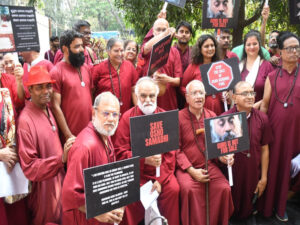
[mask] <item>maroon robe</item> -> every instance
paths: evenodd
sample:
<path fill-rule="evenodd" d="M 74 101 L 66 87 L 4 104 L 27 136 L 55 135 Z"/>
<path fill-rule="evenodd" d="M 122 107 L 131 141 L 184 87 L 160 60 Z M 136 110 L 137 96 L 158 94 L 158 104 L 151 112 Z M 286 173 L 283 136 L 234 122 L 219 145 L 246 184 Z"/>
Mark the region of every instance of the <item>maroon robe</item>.
<path fill-rule="evenodd" d="M 46 51 L 44 55 L 44 59 L 45 59 L 51 62 L 52 63 L 54 63 L 54 59 L 57 52 L 57 51 L 53 54 L 51 50 L 51 49 L 47 51 Z"/>
<path fill-rule="evenodd" d="M 5 204 L 3 199 L 1 197 L 0 199 L 0 219 L 1 217 L 0 225 L 8 225 L 8 223 L 6 213 Z"/>
<path fill-rule="evenodd" d="M 84 183 L 83 169 L 88 168 L 105 164 L 115 161 L 114 151 L 113 150 L 109 153 L 107 153 L 107 150 L 103 141 L 91 122 L 80 133 L 76 138 L 76 140 L 68 154 L 68 167 L 63 186 L 62 204 L 63 206 L 63 225 L 105 225 L 108 223 L 101 223 L 93 218 L 86 220 L 86 214 L 77 209 L 85 204 Z M 109 146 L 113 146 L 112 145 L 110 138 L 108 138 Z M 107 154 L 109 154 L 109 158 L 108 159 Z"/>
<path fill-rule="evenodd" d="M 180 144 L 180 151 L 178 151 L 176 155 L 177 165 L 176 176 L 180 185 L 181 211 L 181 219 L 182 225 L 195 225 L 206 224 L 206 205 L 205 190 L 206 186 L 205 183 L 201 183 L 194 180 L 186 170 L 192 166 L 197 169 L 201 168 L 205 169 L 205 158 L 204 153 L 199 150 L 196 143 L 190 118 L 188 106 L 179 112 Z M 213 161 L 209 160 L 208 163 L 208 172 L 210 180 L 209 183 L 209 192 L 210 224 L 213 225 L 220 225 L 218 224 L 226 225 L 234 209 L 231 194 L 230 187 L 228 182 L 218 167 Z M 204 128 L 204 118 L 214 117 L 215 113 L 204 108 L 204 112 L 198 122 L 194 114 L 191 115 L 195 129 Z M 197 138 L 201 149 L 205 150 L 205 136 L 202 132 Z"/>
<path fill-rule="evenodd" d="M 183 76 L 183 78 L 181 84 L 181 91 L 184 96 L 186 93 L 186 87 L 189 82 L 193 80 L 198 80 L 202 81 L 200 69 L 200 65 L 202 64 L 195 65 L 197 64 L 190 64 L 186 70 Z M 219 94 L 206 96 L 205 101 L 205 103 L 204 107 L 212 111 L 217 115 L 219 115 L 224 112 L 224 104 L 222 100 L 222 93 L 217 93 Z"/>
<path fill-rule="evenodd" d="M 175 47 L 171 47 L 167 63 L 164 66 L 157 70 L 159 73 L 163 73 L 166 74 L 171 77 L 176 78 L 182 78 L 182 67 L 181 62 L 180 55 L 178 51 Z M 177 109 L 178 107 L 176 93 L 176 87 L 173 86 L 168 83 L 166 85 L 166 91 L 164 95 L 157 98 L 157 105 L 163 109 L 166 110 L 170 110 Z M 143 54 L 144 50 L 142 46 L 141 51 L 142 54 L 144 58 L 144 64 L 142 70 L 142 74 L 139 75 L 141 76 L 146 76 L 147 74 L 148 69 L 150 60 L 151 52 L 146 55 Z"/>
<path fill-rule="evenodd" d="M 224 60 L 225 59 L 236 57 L 239 61 L 239 59 L 236 53 L 232 52 L 228 50 L 227 49 L 225 56 Z"/>
<path fill-rule="evenodd" d="M 20 115 L 17 133 L 18 135 L 18 147 L 21 166 L 25 175 L 32 183 L 32 190 L 28 198 L 28 206 L 31 211 L 32 217 L 31 225 L 38 225 L 45 224 L 48 222 L 60 223 L 61 219 L 61 191 L 63 180 L 65 174 L 62 159 L 63 150 L 59 138 L 57 126 L 54 118 L 50 110 L 48 110 L 49 118 L 43 110 L 39 108 L 30 101 L 29 100 Z M 53 124 L 56 128 L 54 132 L 53 128 Z"/>
<path fill-rule="evenodd" d="M 92 78 L 93 76 L 93 84 L 95 87 L 95 96 L 103 92 L 108 91 L 116 95 L 116 96 L 122 104 L 120 110 L 121 113 L 123 113 L 132 107 L 133 103 L 132 102 L 132 88 L 135 84 L 138 79 L 138 75 L 133 65 L 130 61 L 124 60 L 120 66 L 119 75 L 113 66 L 106 60 L 93 67 Z M 110 65 L 111 72 L 113 85 L 112 85 L 109 71 L 108 66 Z M 120 79 L 121 92 L 120 96 L 119 82 L 118 75 Z"/>
<path fill-rule="evenodd" d="M 265 210 L 264 212 L 265 216 L 271 216 L 274 208 L 275 208 L 278 214 L 283 217 L 286 206 L 287 196 L 290 183 L 290 176 L 291 160 L 300 153 L 300 140 L 299 136 L 300 130 L 300 68 L 298 74 L 294 88 L 288 100 L 288 107 L 284 108 L 283 104 L 276 99 L 275 88 L 275 80 L 277 72 L 281 69 L 279 68 L 269 74 L 269 76 L 272 92 L 268 109 L 268 115 L 274 136 L 274 140 L 270 145 L 270 159 L 268 175 L 268 182 L 265 194 Z M 281 101 L 285 102 L 287 95 L 291 88 L 296 70 L 296 67 L 291 74 L 284 69 L 282 69 L 282 76 L 280 76 L 280 71 L 276 84 L 276 88 L 278 97 Z"/>
<path fill-rule="evenodd" d="M 28 82 L 28 78 L 30 69 L 31 68 L 34 66 L 41 66 L 45 67 L 48 72 L 50 72 L 54 66 L 53 65 L 50 61 L 46 60 L 42 59 L 44 60 L 42 60 L 36 64 L 30 67 L 27 63 L 24 63 L 23 67 L 24 73 L 22 78 L 24 87 L 25 94 L 25 98 L 28 99 L 30 98 L 30 94 L 28 90 L 28 88 L 25 84 Z"/>
<path fill-rule="evenodd" d="M 190 54 L 191 56 L 192 47 L 188 46 L 186 50 L 183 53 L 181 50 L 176 43 L 174 46 L 178 51 L 180 55 L 182 66 L 182 73 L 184 73 L 188 66 L 191 62 L 191 58 Z"/>
<path fill-rule="evenodd" d="M 256 93 L 255 102 L 262 100 L 263 96 L 264 90 L 265 81 L 269 73 L 271 73 L 274 69 L 270 62 L 263 60 L 263 61 L 259 68 L 258 73 L 254 86 L 254 90 Z M 241 80 L 245 81 L 246 77 L 248 76 L 249 72 L 245 67 L 241 73 Z"/>
<path fill-rule="evenodd" d="M 253 109 L 251 111 L 250 117 L 247 119 L 250 142 L 250 149 L 243 152 L 236 153 L 234 156 L 234 163 L 232 167 L 233 181 L 234 185 L 231 187 L 232 196 L 235 210 L 233 215 L 237 218 L 242 219 L 246 218 L 251 215 L 253 209 L 252 200 L 254 196 L 254 192 L 259 181 L 261 177 L 261 147 L 268 144 L 272 141 L 272 132 L 267 115 L 259 110 Z M 238 112 L 236 106 L 221 115 L 225 115 Z M 258 199 L 258 204 L 260 204 L 261 198 Z M 247 157 L 247 154 L 250 154 L 250 157 Z"/>
<path fill-rule="evenodd" d="M 85 63 L 80 69 L 82 74 L 82 79 L 85 84 L 84 88 L 81 84 L 80 78 L 78 72 L 72 65 L 62 61 L 55 66 L 51 72 L 51 78 L 57 81 L 53 85 L 53 90 L 61 95 L 61 108 L 64 115 L 69 128 L 73 135 L 77 136 L 81 130 L 85 128 L 91 119 L 92 117 L 92 100 L 91 91 L 93 86 L 91 74 L 90 70 Z"/>
<path fill-rule="evenodd" d="M 145 164 L 145 159 L 140 159 L 140 184 L 141 186 L 150 180 L 154 181 L 157 180 L 161 184 L 162 190 L 158 198 L 158 206 L 161 214 L 166 217 L 170 225 L 179 225 L 179 186 L 174 174 L 175 168 L 175 152 L 173 151 L 162 154 L 162 163 L 160 167 L 160 177 L 156 177 L 156 168 Z M 144 115 L 137 105 L 123 114 L 116 133 L 113 138 L 117 160 L 127 159 L 132 157 L 130 137 L 130 117 L 132 117 Z M 125 214 L 123 218 L 122 225 L 137 225 L 144 217 L 145 210 L 140 201 L 131 204 L 126 207 Z M 158 107 L 154 113 L 163 112 L 163 110 Z"/>

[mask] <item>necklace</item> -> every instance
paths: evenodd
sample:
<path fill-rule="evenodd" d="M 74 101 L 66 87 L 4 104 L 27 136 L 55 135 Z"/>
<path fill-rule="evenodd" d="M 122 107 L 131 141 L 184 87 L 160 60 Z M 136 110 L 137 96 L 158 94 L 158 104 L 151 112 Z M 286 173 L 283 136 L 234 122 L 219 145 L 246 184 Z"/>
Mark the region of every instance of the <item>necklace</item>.
<path fill-rule="evenodd" d="M 290 88 L 287 96 L 285 100 L 284 101 L 279 98 L 277 91 L 277 86 L 276 86 L 279 73 L 280 70 L 280 77 L 282 77 L 282 68 L 281 68 L 278 70 L 277 71 L 275 79 L 275 94 L 276 100 L 283 104 L 284 108 L 287 108 L 289 103 L 288 104 L 288 100 L 292 93 L 295 86 L 296 81 L 297 79 L 299 67 L 299 63 L 295 72 L 293 82 L 291 88 Z M 290 104 L 293 105 L 292 101 Z"/>
<path fill-rule="evenodd" d="M 85 82 L 83 80 L 80 68 L 77 68 L 78 74 L 81 82 L 81 86 L 84 87 L 85 87 Z"/>
<path fill-rule="evenodd" d="M 51 125 L 53 131 L 55 132 L 56 130 L 56 128 L 54 124 L 51 119 L 49 109 L 48 107 L 46 108 L 47 112 L 47 117 Z"/>
<path fill-rule="evenodd" d="M 118 72 L 122 63 L 120 64 L 119 65 L 117 71 L 117 75 L 118 79 L 119 89 L 120 95 L 118 99 L 120 103 L 120 107 L 121 106 L 123 105 L 122 98 L 121 84 L 120 79 L 119 72 Z M 111 64 L 109 59 L 108 61 L 108 66 L 110 78 L 111 84 L 113 90 L 113 94 L 116 96 L 117 96 L 115 90 L 113 83 L 112 75 L 110 66 Z"/>

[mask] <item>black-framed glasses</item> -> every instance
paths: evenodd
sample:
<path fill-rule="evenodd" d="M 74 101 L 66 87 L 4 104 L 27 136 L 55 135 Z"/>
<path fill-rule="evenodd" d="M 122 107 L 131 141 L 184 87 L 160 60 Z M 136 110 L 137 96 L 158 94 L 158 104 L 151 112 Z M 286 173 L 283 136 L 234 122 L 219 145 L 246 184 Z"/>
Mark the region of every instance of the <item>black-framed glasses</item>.
<path fill-rule="evenodd" d="M 256 96 L 256 92 L 252 91 L 248 91 L 250 92 L 235 93 L 235 95 L 240 95 L 244 97 L 249 97 L 247 96 L 254 97 Z"/>
<path fill-rule="evenodd" d="M 290 47 L 282 48 L 285 50 L 290 53 L 294 51 L 295 49 L 297 53 L 298 52 L 300 51 L 300 46 L 288 46 Z"/>

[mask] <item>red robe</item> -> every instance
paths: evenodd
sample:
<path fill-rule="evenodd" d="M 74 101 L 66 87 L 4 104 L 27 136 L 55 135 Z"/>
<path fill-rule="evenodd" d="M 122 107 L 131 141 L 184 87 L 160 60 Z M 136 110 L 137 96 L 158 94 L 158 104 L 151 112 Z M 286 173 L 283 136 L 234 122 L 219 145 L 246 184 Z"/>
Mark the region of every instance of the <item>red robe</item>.
<path fill-rule="evenodd" d="M 169 76 L 175 78 L 182 78 L 182 67 L 181 62 L 180 55 L 178 51 L 175 47 L 171 47 L 167 63 L 162 67 L 158 70 L 158 72 L 167 74 Z M 157 105 L 165 110 L 170 110 L 177 109 L 178 107 L 177 102 L 176 91 L 176 87 L 173 86 L 168 83 L 166 87 L 166 91 L 164 95 L 160 97 L 157 98 Z M 148 69 L 150 60 L 151 52 L 146 55 L 143 54 L 144 49 L 142 47 L 141 51 L 145 61 L 142 70 L 142 74 L 139 76 L 146 76 L 147 74 Z"/>
<path fill-rule="evenodd" d="M 198 80 L 202 81 L 200 69 L 200 64 L 196 65 L 197 64 L 190 64 L 186 70 L 183 76 L 183 78 L 181 84 L 181 91 L 184 96 L 186 93 L 186 87 L 189 82 L 193 80 Z M 205 104 L 204 107 L 212 111 L 217 115 L 219 115 L 224 112 L 224 104 L 222 100 L 222 93 L 217 93 L 219 94 L 206 96 L 205 100 Z"/>
<path fill-rule="evenodd" d="M 36 64 L 30 67 L 27 63 L 24 63 L 23 67 L 24 73 L 23 78 L 23 82 L 25 94 L 25 98 L 28 99 L 30 98 L 30 94 L 28 90 L 28 86 L 24 85 L 28 82 L 28 77 L 30 69 L 31 68 L 34 66 L 42 66 L 46 68 L 48 72 L 50 72 L 54 66 L 53 65 L 50 61 L 44 59 L 42 60 Z"/>
<path fill-rule="evenodd" d="M 61 95 L 61 108 L 64 114 L 65 118 L 70 130 L 73 135 L 77 136 L 81 130 L 85 128 L 91 119 L 92 115 L 92 95 L 91 97 L 92 83 L 91 72 L 87 65 L 81 66 L 82 79 L 85 84 L 84 88 L 81 84 L 80 78 L 77 70 L 72 66 L 66 62 L 62 61 L 55 66 L 51 72 L 52 79 L 56 80 L 56 83 L 53 84 L 54 91 Z"/>
<path fill-rule="evenodd" d="M 88 68 L 92 68 L 94 63 L 93 62 L 89 53 L 86 49 L 85 47 L 84 52 L 85 60 L 85 64 L 86 64 L 90 67 Z M 53 64 L 55 65 L 59 63 L 64 57 L 64 55 L 60 48 L 56 53 L 54 58 L 54 62 Z M 93 56 L 95 61 L 97 58 L 96 54 L 93 51 Z"/>
<path fill-rule="evenodd" d="M 60 223 L 61 219 L 61 191 L 63 180 L 65 174 L 64 169 L 64 165 L 62 162 L 62 156 L 63 150 L 61 145 L 55 120 L 50 110 L 48 110 L 50 118 L 39 108 L 32 102 L 28 101 L 19 118 L 18 130 L 17 131 L 20 162 L 24 173 L 27 178 L 32 181 L 32 190 L 29 196 L 28 202 L 28 206 L 31 211 L 32 217 L 32 225 L 38 225 L 45 224 L 48 222 Z M 54 132 L 52 128 L 53 124 L 56 128 Z"/>
<path fill-rule="evenodd" d="M 16 119 L 18 115 L 17 116 L 16 112 L 20 112 L 20 111 L 24 106 L 24 101 L 23 101 L 18 98 L 17 91 L 17 85 L 15 77 L 13 75 L 2 73 L 1 76 L 0 80 L 1 84 L 1 87 L 4 87 L 9 89 L 11 98 L 15 111 L 14 110 L 15 116 Z"/>
<path fill-rule="evenodd" d="M 179 186 L 174 174 L 175 168 L 175 152 L 172 151 L 167 153 L 162 154 L 162 163 L 160 167 L 160 177 L 155 177 L 156 173 L 156 168 L 145 164 L 145 159 L 140 159 L 140 184 L 141 186 L 150 180 L 154 181 L 156 180 L 162 185 L 162 191 L 159 196 L 158 201 L 158 206 L 162 215 L 166 217 L 170 225 L 179 225 Z M 116 133 L 113 137 L 113 143 L 114 143 L 117 160 L 127 159 L 132 157 L 130 137 L 130 117 L 132 117 L 144 115 L 140 109 L 136 106 L 135 106 L 123 114 Z M 145 210 L 140 201 L 129 205 L 126 208 L 122 223 L 124 225 L 137 225 L 144 217 Z M 164 111 L 158 107 L 155 111 L 155 113 L 162 112 Z"/>
<path fill-rule="evenodd" d="M 195 181 L 185 170 L 192 166 L 195 168 L 205 168 L 205 156 L 198 148 L 195 141 L 188 108 L 187 107 L 179 112 L 180 144 L 180 151 L 178 151 L 176 155 L 177 165 L 176 176 L 180 185 L 181 209 L 181 219 L 182 225 L 195 225 L 206 224 L 206 211 L 205 184 Z M 220 225 L 218 224 L 226 225 L 234 209 L 230 189 L 228 182 L 218 167 L 213 161 L 209 160 L 208 163 L 208 172 L 210 180 L 209 185 L 209 190 L 210 224 L 213 225 Z M 195 130 L 200 128 L 204 128 L 204 117 L 207 118 L 214 117 L 215 113 L 204 108 L 204 112 L 199 120 L 199 122 L 193 114 L 191 114 Z M 204 132 L 197 136 L 199 144 L 204 151 L 205 148 L 205 139 Z"/>
<path fill-rule="evenodd" d="M 272 140 L 272 132 L 267 115 L 259 110 L 253 109 L 251 111 L 250 118 L 247 119 L 249 136 L 250 140 L 250 150 L 242 152 L 236 153 L 234 157 L 234 163 L 232 167 L 233 179 L 234 184 L 231 188 L 235 211 L 234 212 L 234 216 L 240 219 L 244 219 L 250 216 L 253 210 L 252 201 L 257 184 L 261 177 L 261 146 L 269 144 Z M 238 112 L 236 107 L 235 107 L 222 114 L 223 115 Z M 260 205 L 261 203 L 261 198 L 259 198 L 257 204 Z M 246 156 L 250 152 L 250 158 Z"/>
<path fill-rule="evenodd" d="M 283 104 L 276 99 L 275 88 L 275 77 L 279 68 L 269 74 L 269 76 L 272 92 L 267 112 L 274 136 L 274 140 L 270 145 L 270 160 L 268 174 L 268 183 L 265 192 L 265 209 L 264 213 L 267 217 L 272 215 L 274 207 L 276 209 L 278 214 L 283 217 L 286 206 L 287 197 L 290 183 L 290 174 L 291 160 L 300 153 L 300 140 L 299 136 L 300 130 L 300 68 L 298 74 L 294 88 L 288 100 L 288 107 L 284 108 Z M 296 69 L 296 67 L 293 72 L 289 73 L 284 69 L 282 69 L 282 78 L 279 71 L 276 87 L 278 97 L 281 101 L 285 101 L 293 82 Z"/>
<path fill-rule="evenodd" d="M 104 143 L 95 129 L 91 121 L 86 128 L 82 130 L 76 138 L 76 140 L 68 154 L 68 167 L 63 186 L 62 202 L 63 208 L 63 225 L 106 225 L 106 223 L 101 223 L 93 218 L 86 220 L 86 214 L 78 210 L 79 207 L 85 205 L 84 182 L 83 170 L 92 167 L 109 163 L 115 161 L 114 151 L 111 152 L 108 159 Z M 111 147 L 112 145 L 109 137 L 108 140 Z"/>
<path fill-rule="evenodd" d="M 108 66 L 108 59 L 93 67 L 93 74 L 92 72 L 93 82 L 96 90 L 95 92 L 95 96 L 103 92 L 108 91 L 116 95 L 116 96 L 123 104 L 121 107 L 120 112 L 123 113 L 132 107 L 132 88 L 135 84 L 138 79 L 138 75 L 132 63 L 126 60 L 123 61 L 120 67 L 119 75 L 120 79 L 121 93 L 122 96 L 120 96 L 119 81 L 117 72 L 114 67 L 110 63 L 111 75 L 112 73 L 113 86 L 111 83 L 109 71 Z"/>

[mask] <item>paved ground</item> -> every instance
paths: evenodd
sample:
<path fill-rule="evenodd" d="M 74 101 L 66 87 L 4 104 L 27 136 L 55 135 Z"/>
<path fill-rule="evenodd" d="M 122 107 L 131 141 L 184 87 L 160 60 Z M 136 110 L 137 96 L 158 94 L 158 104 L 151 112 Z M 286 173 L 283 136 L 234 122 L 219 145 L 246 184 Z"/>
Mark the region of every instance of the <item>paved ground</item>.
<path fill-rule="evenodd" d="M 231 221 L 230 225 L 300 225 L 300 193 L 298 193 L 295 195 L 288 201 L 287 206 L 287 212 L 289 219 L 289 221 L 287 222 L 281 222 L 274 217 L 269 218 L 267 219 L 260 216 L 259 215 L 254 218 L 253 217 L 251 222 L 251 220 L 239 222 L 235 222 Z M 254 219 L 255 221 L 252 220 Z"/>

